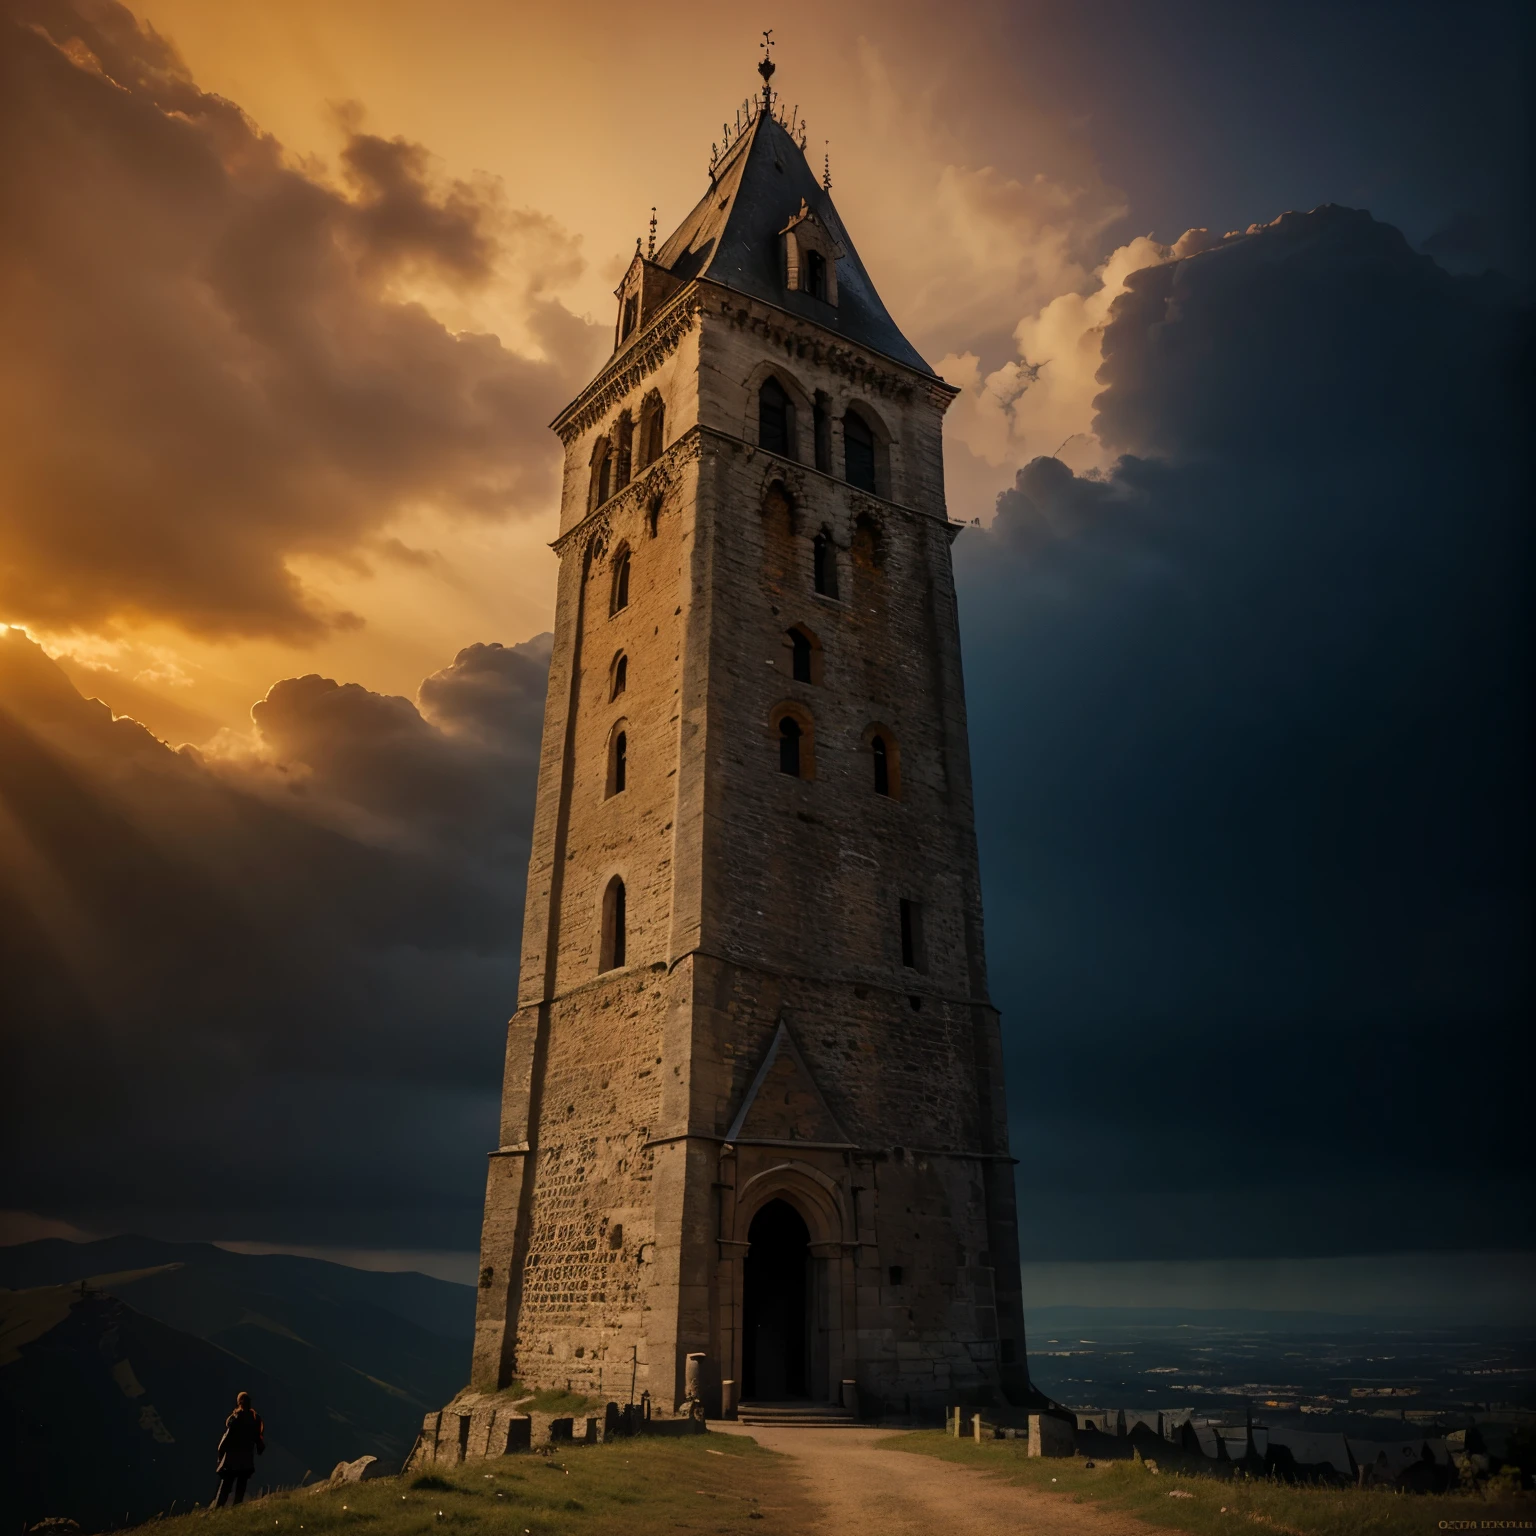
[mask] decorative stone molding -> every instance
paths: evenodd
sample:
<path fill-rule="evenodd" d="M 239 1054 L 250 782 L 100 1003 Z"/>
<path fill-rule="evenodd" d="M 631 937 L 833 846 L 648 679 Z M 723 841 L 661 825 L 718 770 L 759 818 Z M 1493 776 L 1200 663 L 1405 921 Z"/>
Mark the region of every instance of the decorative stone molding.
<path fill-rule="evenodd" d="M 626 486 L 550 543 L 549 547 L 561 558 L 575 544 L 586 542 L 586 535 L 602 532 L 602 546 L 594 551 L 600 555 L 611 535 L 612 519 L 635 509 L 637 505 L 668 495 L 675 483 L 679 470 L 686 463 L 696 461 L 701 455 L 701 429 L 696 426 L 677 439 L 650 465 Z"/>
<path fill-rule="evenodd" d="M 703 296 L 694 284 L 663 308 L 657 316 L 571 404 L 550 425 L 566 444 L 603 418 L 612 407 L 626 397 L 667 358 L 674 353 L 704 307 Z"/>
<path fill-rule="evenodd" d="M 809 361 L 883 396 L 907 403 L 919 390 L 943 412 L 961 391 L 939 378 L 907 371 L 884 359 L 875 359 L 835 340 L 828 332 L 813 323 L 731 291 L 720 291 L 709 307 L 736 328 L 760 338 L 793 359 Z"/>

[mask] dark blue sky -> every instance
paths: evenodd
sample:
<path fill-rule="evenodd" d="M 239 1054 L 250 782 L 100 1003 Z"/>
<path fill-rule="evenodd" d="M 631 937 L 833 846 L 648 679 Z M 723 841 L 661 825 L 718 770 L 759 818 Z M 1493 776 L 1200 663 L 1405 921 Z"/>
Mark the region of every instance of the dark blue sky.
<path fill-rule="evenodd" d="M 1527 316 L 1503 278 L 1450 275 L 1367 212 L 1324 207 L 1133 278 L 1106 331 L 1096 430 L 1123 457 L 1107 475 L 1077 476 L 1053 458 L 1024 468 L 989 531 L 967 531 L 957 548 L 993 997 L 1004 1012 L 1025 1250 L 1036 1258 L 1209 1257 L 1527 1244 L 1534 1234 L 1521 1100 L 1530 1075 L 1531 815 L 1529 533 L 1520 456 Z"/>
<path fill-rule="evenodd" d="M 1401 228 L 1415 246 L 1439 233 L 1463 263 L 1513 265 L 1527 249 L 1529 152 L 1528 97 L 1531 35 L 1528 8 L 1493 0 L 1460 4 L 1229 4 L 1184 0 L 1153 6 L 1128 0 L 1090 4 L 1013 8 L 1003 43 L 1015 62 L 1019 89 L 1080 126 L 1108 182 L 1129 193 L 1132 227 L 1170 241 L 1189 226 L 1228 230 L 1329 201 L 1365 208 Z"/>

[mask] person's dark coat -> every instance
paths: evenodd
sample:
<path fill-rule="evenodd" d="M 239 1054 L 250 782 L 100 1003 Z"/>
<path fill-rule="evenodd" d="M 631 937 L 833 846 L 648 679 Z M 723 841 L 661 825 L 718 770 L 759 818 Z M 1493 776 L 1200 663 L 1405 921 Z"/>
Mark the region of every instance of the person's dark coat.
<path fill-rule="evenodd" d="M 255 1469 L 255 1456 L 265 1451 L 262 1419 L 251 1408 L 237 1408 L 227 1419 L 224 1433 L 219 1443 L 217 1471 L 220 1475 L 252 1474 Z"/>

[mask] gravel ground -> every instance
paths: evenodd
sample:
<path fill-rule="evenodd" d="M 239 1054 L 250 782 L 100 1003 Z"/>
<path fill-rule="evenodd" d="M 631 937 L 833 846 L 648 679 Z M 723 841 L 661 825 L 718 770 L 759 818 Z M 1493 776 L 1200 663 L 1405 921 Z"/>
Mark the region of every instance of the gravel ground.
<path fill-rule="evenodd" d="M 887 1429 L 825 1429 L 746 1427 L 714 1420 L 711 1431 L 750 1435 L 762 1446 L 792 1458 L 822 1516 L 810 1536 L 988 1536 L 1152 1536 L 1153 1528 L 1131 1516 L 1073 1503 L 1069 1498 L 1010 1485 L 987 1473 L 915 1454 L 875 1447 L 893 1433 Z"/>

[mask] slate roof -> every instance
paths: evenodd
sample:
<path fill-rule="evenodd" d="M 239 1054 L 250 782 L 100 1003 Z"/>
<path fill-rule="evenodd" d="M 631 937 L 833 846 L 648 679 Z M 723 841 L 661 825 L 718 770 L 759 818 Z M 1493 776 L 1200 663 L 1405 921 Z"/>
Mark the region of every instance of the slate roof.
<path fill-rule="evenodd" d="M 921 373 L 934 377 L 932 369 L 902 334 L 883 305 L 832 203 L 791 135 L 769 114 L 761 112 L 720 163 L 710 190 L 660 249 L 654 261 L 686 282 L 702 277 L 778 306 Z M 836 261 L 838 303 L 834 306 L 783 286 L 779 233 L 799 211 L 802 198 L 847 253 Z"/>

